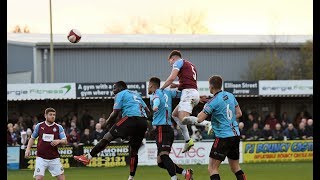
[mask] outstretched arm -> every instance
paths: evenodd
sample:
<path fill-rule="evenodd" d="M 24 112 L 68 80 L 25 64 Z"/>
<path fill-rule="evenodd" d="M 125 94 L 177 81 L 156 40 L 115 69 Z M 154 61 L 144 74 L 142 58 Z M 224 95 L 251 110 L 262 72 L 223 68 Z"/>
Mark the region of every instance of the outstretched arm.
<path fill-rule="evenodd" d="M 164 84 L 161 88 L 161 89 L 165 89 L 167 87 L 172 84 L 172 83 L 176 78 L 179 72 L 179 70 L 177 69 L 172 69 L 170 76 L 168 77 Z"/>

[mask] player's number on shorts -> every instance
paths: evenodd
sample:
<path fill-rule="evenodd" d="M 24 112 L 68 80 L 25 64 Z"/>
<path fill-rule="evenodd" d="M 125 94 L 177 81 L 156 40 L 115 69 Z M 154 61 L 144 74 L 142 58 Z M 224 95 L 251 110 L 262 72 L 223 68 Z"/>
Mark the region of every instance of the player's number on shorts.
<path fill-rule="evenodd" d="M 227 104 L 227 116 L 228 120 L 231 120 L 233 116 L 233 114 L 231 110 L 230 109 L 230 104 Z"/>
<path fill-rule="evenodd" d="M 194 66 L 192 64 L 191 66 L 193 74 L 194 81 L 195 80 L 197 80 L 197 76 L 195 70 L 194 71 Z"/>

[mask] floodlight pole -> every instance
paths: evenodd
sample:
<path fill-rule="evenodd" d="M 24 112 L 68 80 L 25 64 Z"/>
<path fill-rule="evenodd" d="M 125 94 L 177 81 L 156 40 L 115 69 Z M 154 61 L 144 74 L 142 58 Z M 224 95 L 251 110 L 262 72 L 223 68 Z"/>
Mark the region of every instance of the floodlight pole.
<path fill-rule="evenodd" d="M 52 51 L 54 51 L 53 46 L 53 41 L 52 26 L 52 9 L 51 0 L 49 0 L 50 8 L 50 65 L 51 71 L 50 69 L 51 74 L 50 78 L 51 78 L 50 82 L 53 83 L 54 81 L 54 55 L 53 57 L 54 52 Z"/>

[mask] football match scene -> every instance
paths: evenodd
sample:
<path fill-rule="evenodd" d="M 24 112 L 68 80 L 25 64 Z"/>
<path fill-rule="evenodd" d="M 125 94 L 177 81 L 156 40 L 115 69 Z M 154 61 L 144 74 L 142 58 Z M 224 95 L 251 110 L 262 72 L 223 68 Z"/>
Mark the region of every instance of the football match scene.
<path fill-rule="evenodd" d="M 313 128 L 314 124 L 313 97 L 313 0 L 160 0 L 121 0 L 66 0 L 9 0 L 7 7 L 7 180 L 41 180 L 238 180 L 314 180 L 313 157 Z"/>

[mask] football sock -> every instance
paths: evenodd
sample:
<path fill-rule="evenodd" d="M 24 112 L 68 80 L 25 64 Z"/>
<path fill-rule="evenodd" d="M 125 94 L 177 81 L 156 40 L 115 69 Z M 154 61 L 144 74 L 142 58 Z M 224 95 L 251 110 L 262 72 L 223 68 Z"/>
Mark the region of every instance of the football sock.
<path fill-rule="evenodd" d="M 163 163 L 163 162 L 159 163 L 158 162 L 158 166 L 161 168 L 166 169 Z"/>
<path fill-rule="evenodd" d="M 109 141 L 105 139 L 101 139 L 98 143 L 98 145 L 97 143 L 91 151 L 90 150 L 90 155 L 93 157 L 95 157 L 98 153 L 104 149 L 105 149 L 106 146 L 110 143 Z"/>
<path fill-rule="evenodd" d="M 175 165 L 176 173 L 181 174 L 183 173 L 184 169 L 179 166 L 175 164 L 173 165 Z"/>
<path fill-rule="evenodd" d="M 214 174 L 210 176 L 210 180 L 220 180 L 220 178 L 219 174 Z"/>
<path fill-rule="evenodd" d="M 166 154 L 164 154 L 160 156 L 162 163 L 163 161 L 164 166 L 167 170 L 169 174 L 171 177 L 176 175 L 175 165 L 174 164 L 170 157 Z"/>
<path fill-rule="evenodd" d="M 172 116 L 172 117 L 180 128 L 182 132 L 182 134 L 185 140 L 188 141 L 190 140 L 189 132 L 187 126 L 188 125 L 182 125 L 178 117 Z"/>
<path fill-rule="evenodd" d="M 173 165 L 175 165 L 176 173 L 181 174 L 185 175 L 186 171 L 182 168 L 179 166 L 175 164 Z M 163 163 L 163 162 L 159 163 L 158 162 L 158 166 L 161 168 L 166 169 Z M 184 174 L 183 173 L 184 170 Z"/>
<path fill-rule="evenodd" d="M 138 155 L 133 155 L 135 156 L 131 156 L 130 161 L 130 175 L 133 176 L 135 175 L 138 162 Z"/>
<path fill-rule="evenodd" d="M 237 179 L 238 180 L 246 180 L 246 177 L 243 171 L 241 170 L 240 170 L 236 172 L 235 175 Z"/>

